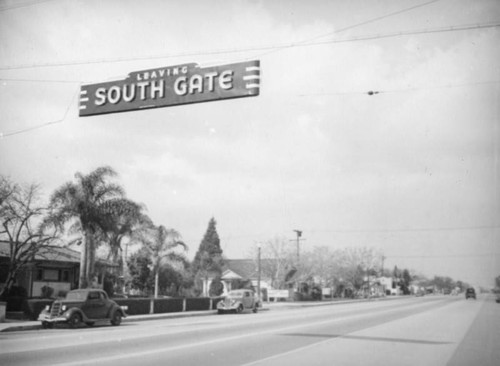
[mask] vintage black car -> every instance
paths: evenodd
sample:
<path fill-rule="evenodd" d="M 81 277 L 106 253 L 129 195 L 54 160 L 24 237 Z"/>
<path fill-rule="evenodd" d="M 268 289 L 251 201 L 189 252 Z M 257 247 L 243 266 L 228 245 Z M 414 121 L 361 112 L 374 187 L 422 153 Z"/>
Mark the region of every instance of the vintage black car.
<path fill-rule="evenodd" d="M 467 299 L 471 298 L 476 299 L 476 293 L 474 288 L 468 288 L 465 293 L 465 298 Z"/>
<path fill-rule="evenodd" d="M 65 298 L 56 300 L 50 306 L 48 305 L 40 314 L 38 318 L 44 328 L 52 328 L 55 323 L 66 323 L 73 327 L 77 327 L 81 324 L 84 323 L 90 326 L 102 321 L 108 321 L 115 326 L 120 325 L 122 318 L 126 317 L 125 310 L 112 300 L 110 300 L 105 291 L 98 289 L 81 289 L 68 292 Z"/>

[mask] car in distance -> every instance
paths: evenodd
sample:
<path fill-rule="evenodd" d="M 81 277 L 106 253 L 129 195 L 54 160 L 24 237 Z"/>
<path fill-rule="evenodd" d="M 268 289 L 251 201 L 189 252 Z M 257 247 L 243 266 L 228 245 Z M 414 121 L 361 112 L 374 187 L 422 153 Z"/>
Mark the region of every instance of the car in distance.
<path fill-rule="evenodd" d="M 122 318 L 126 317 L 125 310 L 107 296 L 105 291 L 98 289 L 81 289 L 69 291 L 64 299 L 55 300 L 52 305 L 48 305 L 44 308 L 37 319 L 42 322 L 42 328 L 52 328 L 55 323 L 66 323 L 75 328 L 84 323 L 92 327 L 96 322 L 107 321 L 116 326 L 120 325 Z"/>
<path fill-rule="evenodd" d="M 471 298 L 476 299 L 476 295 L 475 290 L 474 288 L 468 288 L 465 293 L 465 298 L 467 299 Z"/>
<path fill-rule="evenodd" d="M 259 303 L 258 297 L 255 295 L 254 291 L 246 289 L 240 289 L 236 290 L 231 290 L 224 299 L 218 302 L 217 305 L 218 314 L 223 314 L 229 312 L 241 313 L 245 310 L 250 309 L 255 313 L 258 311 Z"/>

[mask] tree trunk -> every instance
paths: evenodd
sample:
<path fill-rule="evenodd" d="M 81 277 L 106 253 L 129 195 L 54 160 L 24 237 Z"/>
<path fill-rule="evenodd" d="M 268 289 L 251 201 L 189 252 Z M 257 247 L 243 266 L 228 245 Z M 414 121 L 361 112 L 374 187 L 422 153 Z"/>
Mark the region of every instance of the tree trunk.
<path fill-rule="evenodd" d="M 79 288 L 87 288 L 91 286 L 93 277 L 95 270 L 95 257 L 94 238 L 92 233 L 88 228 L 84 233 L 82 242 L 80 266 L 80 275 Z"/>
<path fill-rule="evenodd" d="M 88 251 L 87 256 L 87 274 L 86 272 L 88 286 L 89 287 L 93 286 L 94 278 L 97 278 L 97 273 L 95 273 L 95 243 L 93 235 L 91 234 L 89 239 L 88 237 L 88 243 L 87 247 Z"/>
<path fill-rule="evenodd" d="M 0 297 L 4 297 L 3 296 L 8 294 L 9 293 L 11 288 L 15 282 L 17 271 L 14 273 L 13 273 L 9 271 L 9 273 L 4 286 L 0 295 Z"/>
<path fill-rule="evenodd" d="M 88 285 L 86 280 L 87 276 L 86 277 L 87 261 L 87 234 L 88 233 L 84 232 L 81 245 L 80 260 L 79 284 L 79 289 L 87 288 Z"/>
<path fill-rule="evenodd" d="M 155 285 L 154 294 L 154 298 L 158 298 L 158 292 L 159 276 L 159 270 L 156 270 L 155 277 Z"/>

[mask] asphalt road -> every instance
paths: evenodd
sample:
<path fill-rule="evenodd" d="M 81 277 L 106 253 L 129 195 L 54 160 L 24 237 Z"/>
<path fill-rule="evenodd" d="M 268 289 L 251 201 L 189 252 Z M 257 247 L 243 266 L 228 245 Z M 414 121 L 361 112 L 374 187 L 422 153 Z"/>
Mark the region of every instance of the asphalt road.
<path fill-rule="evenodd" d="M 500 365 L 500 304 L 495 304 L 493 297 L 480 297 L 477 301 L 448 296 L 424 297 L 290 309 L 272 310 L 255 314 L 249 313 L 122 323 L 118 328 L 107 325 L 74 329 L 62 327 L 58 329 L 0 333 L 0 365 L 180 365 L 227 366 L 242 365 L 418 365 Z"/>

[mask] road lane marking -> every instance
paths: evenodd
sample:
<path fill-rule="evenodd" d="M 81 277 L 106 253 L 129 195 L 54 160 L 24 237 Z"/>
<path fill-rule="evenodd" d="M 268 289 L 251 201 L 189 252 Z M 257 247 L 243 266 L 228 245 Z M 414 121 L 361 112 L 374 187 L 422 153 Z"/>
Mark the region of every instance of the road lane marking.
<path fill-rule="evenodd" d="M 391 343 L 424 347 L 431 346 L 439 346 L 439 348 L 432 348 L 431 352 L 426 351 L 421 357 L 416 359 L 416 364 L 421 365 L 439 365 L 446 364 L 446 362 L 432 362 L 433 360 L 429 358 L 429 354 L 433 357 L 447 358 L 444 355 L 448 349 L 458 347 L 457 338 L 460 338 L 459 334 L 454 334 L 454 338 L 451 342 L 438 340 L 434 341 L 415 342 L 415 339 L 406 339 L 402 337 L 394 338 L 375 336 L 381 329 L 386 329 L 396 322 L 407 322 L 412 318 L 422 319 L 432 315 L 426 311 L 407 317 L 401 318 L 383 323 L 375 326 L 355 331 L 347 335 L 343 335 L 336 337 L 331 336 L 323 340 L 287 351 L 247 363 L 239 366 L 273 365 L 274 366 L 285 365 L 289 366 L 294 365 L 302 365 L 307 362 L 302 358 L 307 358 L 309 366 L 319 365 L 323 365 L 323 360 L 331 354 L 331 346 L 327 343 L 340 342 L 345 344 L 338 343 L 335 349 L 335 364 L 384 364 L 388 365 L 397 364 L 411 364 L 400 360 L 393 362 L 386 356 L 391 354 L 389 350 L 383 352 L 383 360 L 371 358 L 368 360 L 366 354 L 362 355 L 355 352 L 353 355 L 352 346 L 346 350 L 345 343 L 354 340 L 384 340 L 386 344 L 383 346 L 393 351 L 397 349 L 396 345 Z M 449 305 L 459 306 L 464 303 L 456 302 L 451 302 L 444 306 L 433 310 L 450 313 Z M 316 359 L 311 359 L 306 352 L 312 352 L 316 357 Z M 369 347 L 369 349 L 375 349 L 380 351 L 380 346 L 375 347 Z M 477 311 L 477 309 L 469 309 L 474 315 Z M 407 335 L 407 330 L 397 327 Z M 385 336 L 388 332 L 382 332 Z M 475 316 L 468 320 L 472 321 Z M 462 329 L 465 324 L 461 324 Z M 440 319 L 445 317 L 441 315 Z M 344 360 L 341 355 L 345 356 Z M 343 349 L 344 353 L 340 353 Z"/>
<path fill-rule="evenodd" d="M 57 349 L 85 344 L 96 344 L 102 342 L 108 342 L 112 339 L 122 341 L 139 338 L 144 339 L 160 335 L 171 335 L 195 331 L 199 329 L 182 329 L 178 327 L 191 327 L 195 324 L 190 322 L 190 318 L 184 318 L 184 321 L 180 321 L 151 326 L 149 321 L 146 326 L 139 323 L 133 332 L 127 332 L 130 323 L 124 322 L 122 327 L 116 328 L 109 327 L 85 328 L 79 329 L 77 336 L 73 332 L 69 338 L 68 333 L 75 331 L 65 329 L 36 331 L 36 336 L 30 337 L 22 337 L 22 343 L 15 339 L 2 338 L 2 343 L 5 347 L 0 350 L 0 354 L 7 353 L 16 353 L 49 349 Z M 387 302 L 373 302 L 351 303 L 348 308 L 335 308 L 333 316 L 341 316 L 358 311 L 368 311 L 372 314 L 399 304 L 404 307 L 427 304 L 443 300 L 438 298 L 433 298 L 428 301 L 415 303 L 410 297 Z M 257 324 L 268 323 L 271 315 L 273 322 L 279 322 L 280 318 L 287 319 L 294 313 L 301 314 L 301 318 L 316 317 L 319 312 L 327 312 L 332 315 L 332 308 L 325 306 L 315 307 L 315 312 L 304 312 L 304 308 L 288 310 L 275 313 L 263 313 L 257 318 L 253 314 L 234 316 L 239 322 Z M 221 329 L 235 327 L 234 323 L 220 323 L 210 329 Z M 214 323 L 214 318 L 198 320 L 196 324 Z M 234 315 L 228 315 L 224 317 L 216 316 L 216 320 L 225 319 Z M 366 307 L 369 303 L 374 307 Z M 149 332 L 141 332 L 146 328 Z M 40 341 L 47 341 L 47 344 Z M 1 350 L 8 350 L 6 353 Z"/>
<path fill-rule="evenodd" d="M 196 347 L 200 347 L 223 342 L 229 342 L 240 339 L 277 333 L 281 333 L 295 329 L 335 323 L 356 319 L 368 318 L 373 316 L 373 313 L 362 314 L 364 315 L 355 314 L 347 317 L 331 319 L 322 319 L 315 322 L 305 324 L 288 326 L 280 328 L 275 328 L 267 330 L 215 339 L 169 347 L 167 348 L 155 349 L 119 355 L 107 356 L 81 361 L 66 362 L 53 364 L 55 366 L 64 366 L 93 365 L 98 363 L 113 362 L 126 359 L 149 356 L 157 354 L 172 352 Z M 422 307 L 422 305 L 427 305 L 430 303 L 419 303 L 406 307 L 407 310 L 414 308 Z M 395 312 L 395 309 L 390 309 L 377 312 L 378 315 Z M 332 341 L 330 339 L 320 342 Z M 451 302 L 445 305 L 453 304 Z M 246 364 L 251 365 L 252 363 Z"/>

